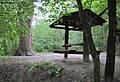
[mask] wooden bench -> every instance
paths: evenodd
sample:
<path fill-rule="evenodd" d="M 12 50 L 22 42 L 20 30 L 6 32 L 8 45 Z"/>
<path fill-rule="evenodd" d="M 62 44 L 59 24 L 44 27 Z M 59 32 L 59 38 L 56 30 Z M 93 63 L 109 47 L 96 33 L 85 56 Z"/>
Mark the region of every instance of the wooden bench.
<path fill-rule="evenodd" d="M 83 54 L 85 52 L 81 51 L 71 50 L 54 50 L 54 53 L 59 53 L 64 54 L 62 53 L 73 54 Z M 96 51 L 100 54 L 100 53 L 104 51 Z"/>
<path fill-rule="evenodd" d="M 83 45 L 83 43 L 78 43 L 80 44 L 70 44 L 62 45 L 62 47 L 67 47 L 78 46 Z"/>

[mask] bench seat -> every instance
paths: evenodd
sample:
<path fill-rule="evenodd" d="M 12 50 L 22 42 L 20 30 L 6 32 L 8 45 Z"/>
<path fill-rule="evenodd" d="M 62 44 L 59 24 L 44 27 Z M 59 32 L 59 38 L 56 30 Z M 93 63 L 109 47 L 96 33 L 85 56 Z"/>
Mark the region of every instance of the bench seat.
<path fill-rule="evenodd" d="M 62 55 L 62 53 L 75 54 L 83 54 L 83 51 L 70 50 L 54 50 L 54 53 L 61 53 Z M 104 51 L 96 51 L 100 54 L 100 53 Z"/>

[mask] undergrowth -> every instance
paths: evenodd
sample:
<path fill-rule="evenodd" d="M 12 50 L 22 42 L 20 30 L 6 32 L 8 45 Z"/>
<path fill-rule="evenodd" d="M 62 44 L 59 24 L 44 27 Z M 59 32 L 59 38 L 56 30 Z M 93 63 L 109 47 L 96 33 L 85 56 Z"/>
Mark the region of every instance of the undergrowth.
<path fill-rule="evenodd" d="M 34 74 L 36 69 L 40 69 L 44 71 L 46 70 L 48 74 L 48 76 L 52 77 L 57 76 L 59 76 L 61 72 L 64 68 L 57 66 L 54 64 L 50 62 L 45 62 L 47 61 L 44 62 L 36 63 L 28 65 L 28 70 L 29 74 L 33 75 Z"/>

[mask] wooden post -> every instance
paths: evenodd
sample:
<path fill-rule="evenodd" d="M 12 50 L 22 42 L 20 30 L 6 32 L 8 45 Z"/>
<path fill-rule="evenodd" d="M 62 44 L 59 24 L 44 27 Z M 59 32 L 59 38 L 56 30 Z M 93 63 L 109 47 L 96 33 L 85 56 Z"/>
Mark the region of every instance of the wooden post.
<path fill-rule="evenodd" d="M 65 41 L 64 45 L 66 45 L 68 44 L 69 34 L 68 23 L 66 21 L 65 26 Z M 67 53 L 68 47 L 66 46 L 65 49 L 66 51 L 64 55 L 64 58 L 68 58 L 68 51 Z"/>
<path fill-rule="evenodd" d="M 87 38 L 85 34 L 85 30 L 83 30 L 83 61 L 85 62 L 89 62 L 89 48 L 88 45 L 89 47 L 88 43 Z"/>

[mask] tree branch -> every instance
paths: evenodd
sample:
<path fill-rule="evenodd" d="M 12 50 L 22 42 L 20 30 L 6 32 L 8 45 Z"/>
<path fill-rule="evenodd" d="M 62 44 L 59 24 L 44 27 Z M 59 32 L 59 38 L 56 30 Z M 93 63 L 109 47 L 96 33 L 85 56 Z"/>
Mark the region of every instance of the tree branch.
<path fill-rule="evenodd" d="M 102 15 L 107 11 L 108 7 L 104 9 L 100 14 L 96 16 L 91 20 L 90 19 L 89 24 L 91 27 L 91 23 L 96 19 Z"/>

